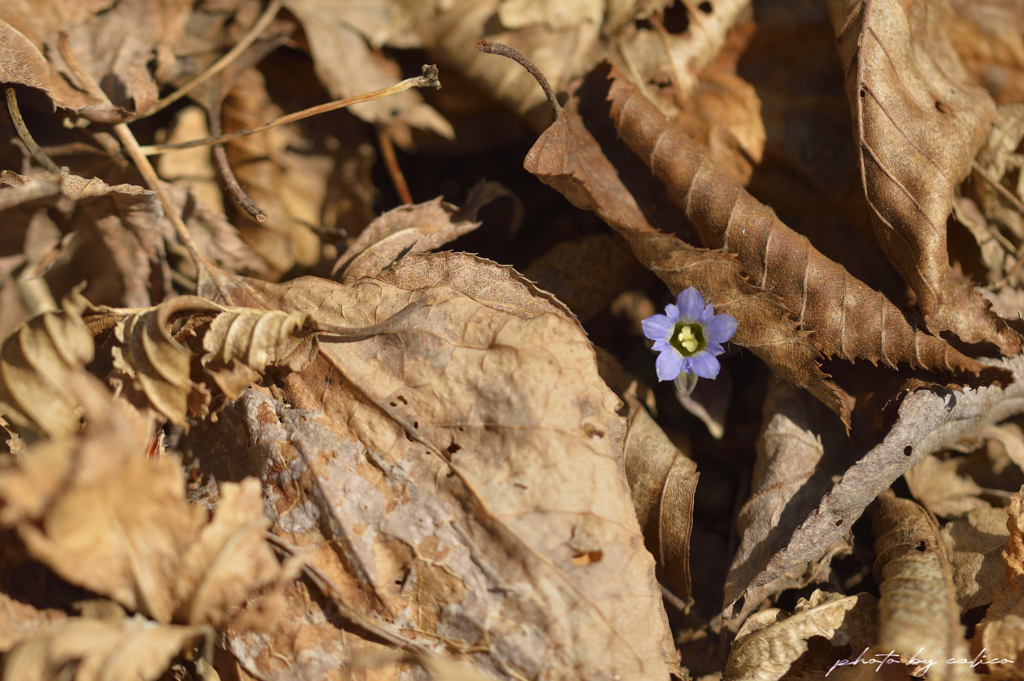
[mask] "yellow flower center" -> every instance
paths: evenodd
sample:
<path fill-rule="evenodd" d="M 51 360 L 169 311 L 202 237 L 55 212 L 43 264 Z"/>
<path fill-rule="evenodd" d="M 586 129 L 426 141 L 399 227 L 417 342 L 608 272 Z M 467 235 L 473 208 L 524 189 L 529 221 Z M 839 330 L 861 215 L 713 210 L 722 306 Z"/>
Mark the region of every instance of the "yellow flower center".
<path fill-rule="evenodd" d="M 678 322 L 675 327 L 672 334 L 669 339 L 670 344 L 684 357 L 689 357 L 705 349 L 707 345 L 702 326 L 698 323 L 690 323 Z"/>
<path fill-rule="evenodd" d="M 683 325 L 678 333 L 677 338 L 678 343 L 690 353 L 695 352 L 699 344 L 699 343 L 690 325 Z"/>

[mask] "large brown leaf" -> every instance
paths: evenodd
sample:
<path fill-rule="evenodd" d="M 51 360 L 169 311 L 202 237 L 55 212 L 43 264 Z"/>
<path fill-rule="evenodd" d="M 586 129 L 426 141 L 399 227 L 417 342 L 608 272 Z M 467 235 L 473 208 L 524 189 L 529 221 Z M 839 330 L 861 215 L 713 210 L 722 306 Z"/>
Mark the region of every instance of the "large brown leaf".
<path fill-rule="evenodd" d="M 972 80 L 949 43 L 949 30 L 954 18 L 949 0 L 903 3 L 886 1 L 860 2 L 837 0 L 828 3 L 839 52 L 846 74 L 846 90 L 853 118 L 862 176 L 876 234 L 883 249 L 914 290 L 930 331 L 952 330 L 966 342 L 991 341 L 1009 356 L 1021 351 L 1021 338 L 993 314 L 969 281 L 950 274 L 945 225 L 951 212 L 955 188 L 969 174 L 973 157 L 985 141 L 996 115 L 993 99 Z"/>
<path fill-rule="evenodd" d="M 797 328 L 785 306 L 773 295 L 749 283 L 740 263 L 733 254 L 695 248 L 675 236 L 658 232 L 649 222 L 592 135 L 573 110 L 562 109 L 555 122 L 543 133 L 526 158 L 524 166 L 546 183 L 556 188 L 577 207 L 592 210 L 628 241 L 637 259 L 664 281 L 675 294 L 692 285 L 720 312 L 731 314 L 739 323 L 733 342 L 746 346 L 767 362 L 778 375 L 808 389 L 844 419 L 848 420 L 848 409 L 843 402 L 843 393 L 817 365 L 818 352 L 807 334 Z"/>
<path fill-rule="evenodd" d="M 887 491 L 874 503 L 872 529 L 875 538 L 875 574 L 881 578 L 879 609 L 879 637 L 873 650 L 884 655 L 891 650 L 908 662 L 913 657 L 932 663 L 928 677 L 943 681 L 973 678 L 972 670 L 963 664 L 946 664 L 947 659 L 962 660 L 968 657 L 946 548 L 939 534 L 937 525 L 925 510 L 910 500 L 896 498 L 891 491 Z"/>
<path fill-rule="evenodd" d="M 849 274 L 841 265 L 823 256 L 808 241 L 781 222 L 771 209 L 754 199 L 739 184 L 708 161 L 706 151 L 669 122 L 632 86 L 618 77 L 608 94 L 612 102 L 611 114 L 623 139 L 637 155 L 644 159 L 663 182 L 673 203 L 684 210 L 699 232 L 704 245 L 734 253 L 751 277 L 751 283 L 776 295 L 810 337 L 810 341 L 826 357 L 839 357 L 850 362 L 860 358 L 894 367 L 901 363 L 927 370 L 980 373 L 985 366 L 963 355 L 940 339 L 915 329 L 890 301 Z M 997 370 L 989 375 L 1005 381 L 1010 377 Z"/>

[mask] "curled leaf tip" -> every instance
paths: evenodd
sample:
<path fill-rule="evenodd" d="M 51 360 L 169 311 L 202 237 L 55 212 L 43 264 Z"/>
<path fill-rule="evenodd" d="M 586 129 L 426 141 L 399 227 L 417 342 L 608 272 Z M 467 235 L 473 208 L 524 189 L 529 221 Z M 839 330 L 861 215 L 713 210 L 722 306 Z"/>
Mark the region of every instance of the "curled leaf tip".
<path fill-rule="evenodd" d="M 715 379 L 722 367 L 716 357 L 724 352 L 723 344 L 729 341 L 737 331 L 738 321 L 729 314 L 714 314 L 713 304 L 705 304 L 703 297 L 695 288 L 689 287 L 678 294 L 676 304 L 666 305 L 665 314 L 655 314 L 643 321 L 642 326 L 645 336 L 654 342 L 653 349 L 659 353 L 656 363 L 657 374 L 660 381 L 673 380 L 682 373 L 691 374 L 708 379 Z"/>

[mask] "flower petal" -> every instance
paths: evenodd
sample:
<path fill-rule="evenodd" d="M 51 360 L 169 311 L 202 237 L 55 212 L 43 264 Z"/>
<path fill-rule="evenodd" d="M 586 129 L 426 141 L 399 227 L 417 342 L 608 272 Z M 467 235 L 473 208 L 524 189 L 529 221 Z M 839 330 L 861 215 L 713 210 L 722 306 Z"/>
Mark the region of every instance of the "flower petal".
<path fill-rule="evenodd" d="M 679 311 L 678 307 L 674 304 L 668 304 L 665 309 L 666 315 L 672 324 L 675 325 L 679 320 Z"/>
<path fill-rule="evenodd" d="M 660 352 L 658 353 L 669 351 L 678 352 L 671 345 L 670 341 L 666 340 L 658 340 L 653 343 L 652 349 L 656 352 Z"/>
<path fill-rule="evenodd" d="M 658 357 L 656 361 L 656 369 L 659 380 L 662 381 L 673 380 L 682 371 L 683 360 L 682 356 L 672 348 L 670 351 L 662 352 Z"/>
<path fill-rule="evenodd" d="M 729 341 L 733 336 L 737 330 L 738 324 L 737 320 L 729 314 L 718 314 L 710 321 L 704 325 L 704 333 L 705 339 L 708 344 L 720 344 Z"/>
<path fill-rule="evenodd" d="M 714 304 L 709 303 L 698 317 L 697 321 L 702 324 L 706 324 L 711 321 L 714 316 Z"/>
<path fill-rule="evenodd" d="M 701 378 L 710 379 L 715 379 L 719 373 L 721 366 L 718 360 L 709 353 L 705 351 L 696 354 L 689 358 L 692 372 Z"/>
<path fill-rule="evenodd" d="M 642 321 L 642 327 L 644 334 L 648 339 L 656 341 L 665 340 L 669 339 L 676 324 L 668 315 L 656 314 L 647 318 Z"/>
<path fill-rule="evenodd" d="M 701 314 L 704 310 L 705 305 L 702 295 L 693 287 L 689 287 L 680 293 L 677 298 L 678 314 L 678 319 L 687 322 L 696 322 Z"/>

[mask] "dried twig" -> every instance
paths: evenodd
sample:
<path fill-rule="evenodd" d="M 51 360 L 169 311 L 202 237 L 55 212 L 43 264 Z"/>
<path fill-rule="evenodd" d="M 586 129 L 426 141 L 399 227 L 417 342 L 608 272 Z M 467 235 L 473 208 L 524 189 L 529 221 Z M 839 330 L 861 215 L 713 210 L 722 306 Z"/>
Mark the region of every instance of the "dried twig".
<path fill-rule="evenodd" d="M 147 156 L 165 153 L 169 151 L 224 143 L 316 115 L 393 95 L 412 88 L 425 87 L 440 89 L 437 65 L 423 65 L 423 75 L 405 80 L 395 85 L 376 91 L 359 95 L 317 106 L 284 116 L 269 123 L 245 130 L 200 140 L 176 144 L 153 145 L 140 147 L 140 151 Z"/>
<path fill-rule="evenodd" d="M 230 165 L 224 144 L 218 144 L 213 147 L 214 162 L 225 183 L 227 191 L 241 208 L 259 223 L 265 223 L 269 218 L 269 214 L 255 203 L 246 193 L 237 180 Z M 215 136 L 222 134 L 221 116 L 223 99 L 219 99 L 209 114 L 211 134 Z"/>
<path fill-rule="evenodd" d="M 384 128 L 378 127 L 377 132 L 381 153 L 390 177 L 398 195 L 402 203 L 406 205 L 411 205 L 413 200 L 406 181 L 399 165 L 391 137 Z"/>
<path fill-rule="evenodd" d="M 31 135 L 21 115 L 14 89 L 9 86 L 6 91 L 8 110 L 18 135 L 33 157 L 50 172 L 59 175 L 61 170 L 46 154 Z"/>
<path fill-rule="evenodd" d="M 165 108 L 187 94 L 196 87 L 205 82 L 221 71 L 239 56 L 253 43 L 276 16 L 283 4 L 283 0 L 271 0 L 261 16 L 242 39 L 227 53 L 205 71 L 181 87 L 175 92 L 160 100 L 151 107 L 135 115 L 135 119 L 151 115 Z"/>

